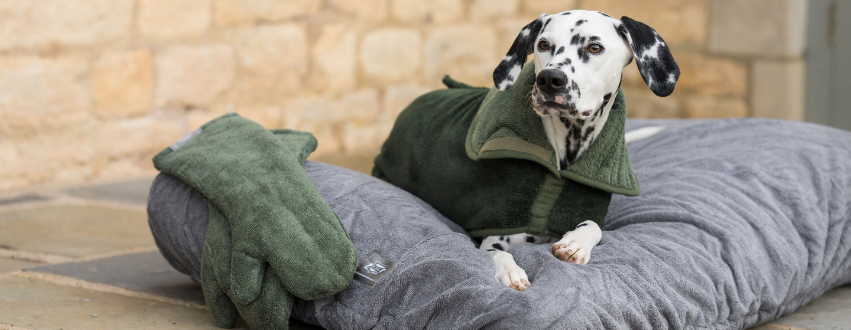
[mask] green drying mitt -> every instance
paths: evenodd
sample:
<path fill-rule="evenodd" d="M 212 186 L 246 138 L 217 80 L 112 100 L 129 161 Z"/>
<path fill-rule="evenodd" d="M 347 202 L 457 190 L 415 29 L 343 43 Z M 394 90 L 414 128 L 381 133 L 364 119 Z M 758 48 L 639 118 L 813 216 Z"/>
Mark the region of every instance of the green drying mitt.
<path fill-rule="evenodd" d="M 210 201 L 210 222 L 202 258 L 202 284 L 207 302 L 220 326 L 230 327 L 236 319 L 238 310 L 252 328 L 272 328 L 286 326 L 294 296 L 307 300 L 328 296 L 345 289 L 353 278 L 357 260 L 356 250 L 335 214 L 324 201 L 302 168 L 305 157 L 316 148 L 316 141 L 311 134 L 286 130 L 269 131 L 258 124 L 234 114 L 227 114 L 204 125 L 154 157 L 154 164 L 158 170 L 176 177 L 203 193 Z"/>

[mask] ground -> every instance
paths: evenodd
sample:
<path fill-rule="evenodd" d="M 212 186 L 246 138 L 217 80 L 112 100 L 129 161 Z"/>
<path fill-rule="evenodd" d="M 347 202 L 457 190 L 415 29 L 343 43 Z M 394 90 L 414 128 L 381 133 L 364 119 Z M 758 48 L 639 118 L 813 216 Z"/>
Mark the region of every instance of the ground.
<path fill-rule="evenodd" d="M 217 329 L 205 305 L 200 288 L 185 275 L 174 270 L 158 252 L 147 224 L 145 205 L 151 178 L 69 188 L 41 188 L 0 195 L 0 314 L 0 330 L 43 329 Z M 755 328 L 759 330 L 851 329 L 851 285 L 834 289 L 815 301 L 780 319 Z M 290 329 L 320 329 L 294 320 Z M 247 328 L 240 320 L 236 328 Z"/>

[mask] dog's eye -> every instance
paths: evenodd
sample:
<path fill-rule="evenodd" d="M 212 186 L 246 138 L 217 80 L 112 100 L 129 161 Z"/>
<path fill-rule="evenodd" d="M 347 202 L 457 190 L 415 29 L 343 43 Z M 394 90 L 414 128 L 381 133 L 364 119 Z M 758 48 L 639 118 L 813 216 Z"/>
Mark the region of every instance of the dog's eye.
<path fill-rule="evenodd" d="M 550 45 L 547 41 L 543 40 L 539 42 L 539 48 L 542 50 L 548 50 L 550 49 Z"/>
<path fill-rule="evenodd" d="M 603 50 L 603 48 L 601 45 L 597 44 L 593 44 L 588 47 L 589 51 L 593 53 L 597 53 Z"/>

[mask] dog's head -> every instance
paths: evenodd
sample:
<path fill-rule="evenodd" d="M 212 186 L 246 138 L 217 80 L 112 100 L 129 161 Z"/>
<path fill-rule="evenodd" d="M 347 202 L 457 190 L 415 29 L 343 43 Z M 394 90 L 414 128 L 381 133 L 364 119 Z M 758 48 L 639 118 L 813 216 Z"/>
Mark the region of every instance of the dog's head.
<path fill-rule="evenodd" d="M 507 54 L 494 71 L 494 83 L 499 90 L 508 89 L 514 84 L 528 55 L 534 53 L 536 81 L 532 91 L 532 106 L 539 115 L 583 119 L 600 114 L 616 93 L 620 85 L 623 68 L 634 59 L 642 77 L 653 92 L 659 96 L 666 96 L 673 92 L 680 73 L 679 69 L 663 39 L 649 26 L 624 16 L 619 20 L 601 12 L 574 10 L 552 15 L 544 14 L 524 27 L 518 35 Z"/>

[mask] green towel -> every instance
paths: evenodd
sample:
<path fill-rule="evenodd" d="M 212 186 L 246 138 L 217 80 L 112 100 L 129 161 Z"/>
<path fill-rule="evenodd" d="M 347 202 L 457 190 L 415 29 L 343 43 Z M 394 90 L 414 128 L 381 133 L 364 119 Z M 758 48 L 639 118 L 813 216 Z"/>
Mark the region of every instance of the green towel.
<path fill-rule="evenodd" d="M 375 163 L 373 174 L 418 196 L 475 236 L 504 235 L 524 232 L 529 234 L 561 236 L 582 221 L 593 220 L 602 227 L 612 193 L 634 196 L 640 191 L 632 169 L 624 138 L 626 108 L 623 92 L 618 92 L 605 126 L 593 145 L 574 163 L 565 169 L 557 170 L 555 153 L 544 132 L 540 117 L 532 111 L 529 96 L 535 77 L 533 64 L 527 64 L 513 87 L 505 91 L 470 87 L 446 77 L 443 82 L 451 89 L 437 91 L 421 96 L 400 114 Z"/>
<path fill-rule="evenodd" d="M 320 195 L 302 168 L 305 157 L 316 148 L 316 141 L 311 134 L 286 130 L 269 131 L 258 124 L 234 114 L 227 114 L 208 123 L 155 156 L 153 160 L 157 169 L 178 178 L 204 194 L 210 201 L 210 222 L 202 258 L 202 280 L 206 299 L 220 326 L 230 327 L 236 319 L 234 304 L 252 328 L 279 328 L 287 325 L 279 310 L 284 309 L 288 318 L 293 296 L 308 300 L 329 296 L 346 288 L 354 276 L 357 259 L 356 251 L 337 217 Z"/>

